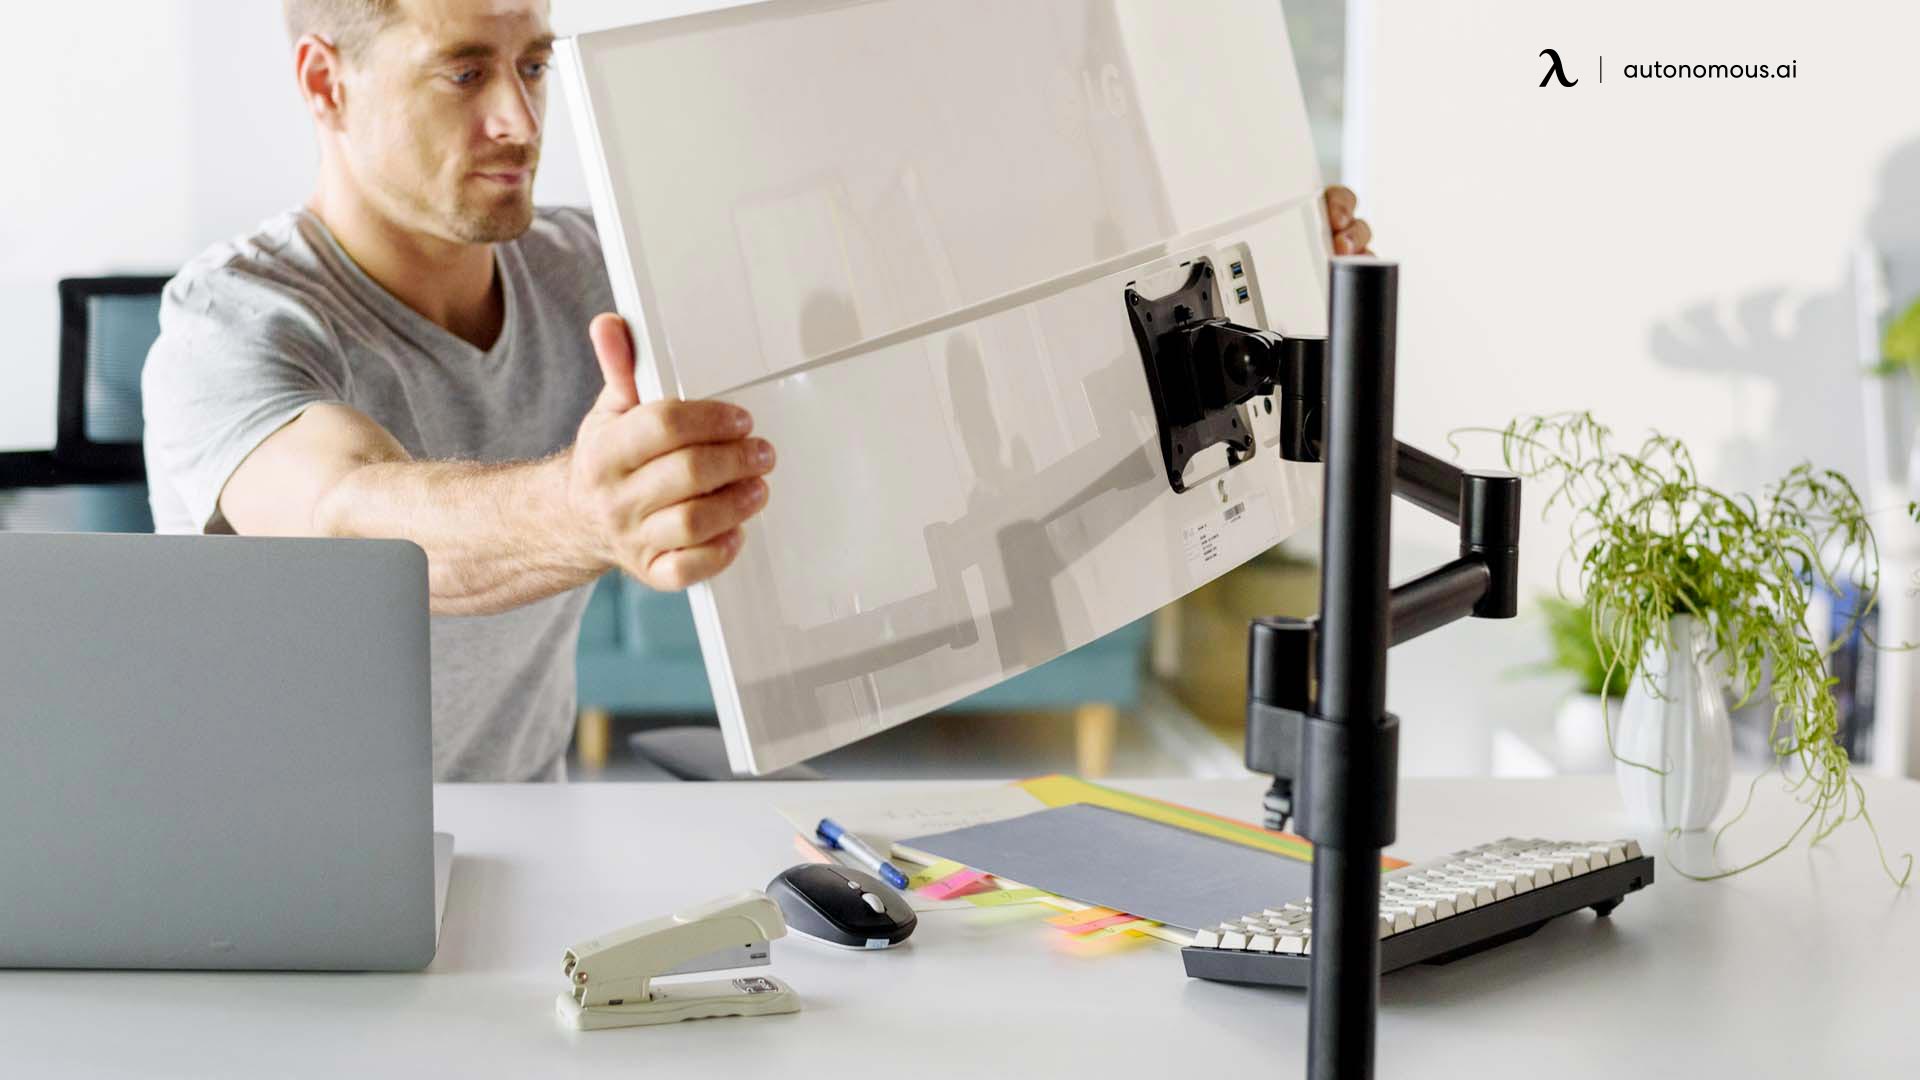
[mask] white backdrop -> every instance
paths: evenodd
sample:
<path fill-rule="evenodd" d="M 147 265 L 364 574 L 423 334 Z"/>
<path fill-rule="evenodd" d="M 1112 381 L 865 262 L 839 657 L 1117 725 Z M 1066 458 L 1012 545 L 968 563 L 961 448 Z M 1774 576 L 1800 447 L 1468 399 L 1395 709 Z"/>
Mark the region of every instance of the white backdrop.
<path fill-rule="evenodd" d="M 1402 259 L 1399 424 L 1401 435 L 1437 449 L 1457 425 L 1500 424 L 1520 413 L 1582 408 L 1629 435 L 1653 425 L 1687 440 L 1711 480 L 1752 488 L 1805 457 L 1865 480 L 1860 391 L 1848 274 L 1850 249 L 1869 229 L 1884 239 L 1920 234 L 1920 109 L 1908 84 L 1912 42 L 1920 38 L 1920 6 L 1849 0 L 1819 6 L 1730 0 L 1569 5 L 1510 0 L 1436 4 L 1428 0 L 1356 0 L 1363 64 L 1350 108 L 1348 176 L 1377 232 L 1379 252 Z M 1797 79 L 1765 82 L 1622 79 L 1627 62 L 1797 62 Z M 1532 543 L 1523 570 L 1534 586 L 1550 584 L 1553 544 Z M 1577 87 L 1541 86 L 1545 47 L 1556 47 Z M 1407 534 L 1448 540 L 1407 515 Z"/>
<path fill-rule="evenodd" d="M 1863 234 L 1920 252 L 1920 107 L 1911 87 L 1912 42 L 1920 39 L 1920 5 L 1848 0 L 1818 5 L 1747 0 L 1619 0 L 1604 4 L 1547 4 L 1532 0 L 1351 0 L 1346 177 L 1376 230 L 1378 251 L 1402 260 L 1398 429 L 1402 438 L 1444 452 L 1448 432 L 1463 425 L 1499 425 L 1518 414 L 1584 408 L 1629 437 L 1652 425 L 1688 441 L 1709 481 L 1752 489 L 1805 457 L 1864 481 L 1865 447 L 1849 278 L 1850 249 Z M 1547 718 L 1559 687 L 1511 677 L 1514 666 L 1546 652 L 1532 620 L 1454 627 L 1393 651 L 1389 703 L 1402 714 L 1410 772 L 1472 772 L 1486 768 L 1488 714 Z M 1628 81 L 1625 63 L 1762 63 L 1797 63 L 1791 81 Z M 1396 571 L 1404 575 L 1450 556 L 1454 530 L 1409 507 L 1396 508 Z M 1552 588 L 1565 520 L 1539 521 L 1538 489 L 1524 524 L 1522 577 L 1529 596 Z M 1576 87 L 1540 86 L 1547 47 L 1557 48 Z M 1480 441 L 1465 460 L 1497 467 L 1497 447 Z"/>

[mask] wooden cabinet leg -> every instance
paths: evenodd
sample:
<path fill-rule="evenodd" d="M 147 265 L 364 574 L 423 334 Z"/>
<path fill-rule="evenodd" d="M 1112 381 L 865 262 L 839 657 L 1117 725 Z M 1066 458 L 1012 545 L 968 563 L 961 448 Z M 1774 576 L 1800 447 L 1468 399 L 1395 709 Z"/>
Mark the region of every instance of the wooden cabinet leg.
<path fill-rule="evenodd" d="M 586 771 L 598 771 L 606 765 L 610 755 L 612 739 L 612 717 L 606 710 L 598 708 L 585 708 L 578 714 L 575 741 L 581 767 Z"/>
<path fill-rule="evenodd" d="M 1088 704 L 1078 708 L 1074 715 L 1077 769 L 1082 777 L 1092 779 L 1105 778 L 1111 767 L 1120 709 L 1111 704 Z"/>

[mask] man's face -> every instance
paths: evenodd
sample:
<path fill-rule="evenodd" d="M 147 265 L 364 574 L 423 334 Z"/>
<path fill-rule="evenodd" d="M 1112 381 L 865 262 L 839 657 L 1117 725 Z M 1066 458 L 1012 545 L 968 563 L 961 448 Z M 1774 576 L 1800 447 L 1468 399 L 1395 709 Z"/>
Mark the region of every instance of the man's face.
<path fill-rule="evenodd" d="M 538 162 L 546 101 L 546 76 L 553 44 L 545 0 L 401 0 L 398 12 L 348 67 L 345 129 L 342 135 L 351 171 L 369 200 L 399 226 L 460 242 L 487 243 L 517 238 L 533 221 L 532 185 Z"/>

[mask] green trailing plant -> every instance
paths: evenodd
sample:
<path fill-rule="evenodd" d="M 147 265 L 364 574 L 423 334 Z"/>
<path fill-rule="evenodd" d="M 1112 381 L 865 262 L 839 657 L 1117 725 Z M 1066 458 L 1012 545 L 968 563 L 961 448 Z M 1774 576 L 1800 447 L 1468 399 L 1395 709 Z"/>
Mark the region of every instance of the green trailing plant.
<path fill-rule="evenodd" d="M 1686 876 L 1708 878 L 1740 872 L 1774 857 L 1811 829 L 1814 844 L 1857 818 L 1881 841 L 1837 734 L 1839 717 L 1826 662 L 1832 650 L 1813 641 L 1805 619 L 1816 580 L 1831 587 L 1841 569 L 1859 575 L 1862 599 L 1848 632 L 1874 608 L 1878 593 L 1878 552 L 1866 512 L 1852 485 L 1839 473 L 1801 464 L 1767 487 L 1759 497 L 1721 491 L 1702 480 L 1687 449 L 1679 440 L 1653 432 L 1631 452 L 1614 448 L 1609 430 L 1586 412 L 1518 419 L 1498 433 L 1508 468 L 1545 486 L 1528 492 L 1544 514 L 1563 507 L 1573 516 L 1560 589 L 1570 568 L 1578 573 L 1578 594 L 1586 598 L 1586 631 L 1605 666 L 1600 691 L 1622 693 L 1632 675 L 1628 661 L 1646 656 L 1650 647 L 1672 648 L 1669 624 L 1675 614 L 1692 614 L 1708 628 L 1741 705 L 1752 699 L 1770 674 L 1773 708 L 1769 739 L 1785 783 L 1808 811 L 1796 830 L 1776 847 L 1746 864 L 1714 874 Z M 1903 887 L 1912 874 L 1913 856 L 1896 875 L 1881 845 L 1880 859 L 1890 878 Z M 1713 844 L 1751 808 L 1758 776 L 1739 813 L 1716 832 Z M 1662 772 L 1652 764 L 1626 761 L 1622 764 Z"/>
<path fill-rule="evenodd" d="M 1550 653 L 1546 660 L 1523 669 L 1530 672 L 1560 672 L 1574 676 L 1579 693 L 1596 696 L 1619 693 L 1631 677 L 1634 661 L 1629 657 L 1617 657 L 1604 651 L 1604 640 L 1592 632 L 1593 615 L 1588 605 L 1558 596 L 1544 596 L 1538 601 L 1547 629 Z"/>
<path fill-rule="evenodd" d="M 1881 343 L 1881 362 L 1875 369 L 1876 374 L 1891 374 L 1904 368 L 1920 380 L 1920 300 L 1917 300 L 1888 326 Z"/>

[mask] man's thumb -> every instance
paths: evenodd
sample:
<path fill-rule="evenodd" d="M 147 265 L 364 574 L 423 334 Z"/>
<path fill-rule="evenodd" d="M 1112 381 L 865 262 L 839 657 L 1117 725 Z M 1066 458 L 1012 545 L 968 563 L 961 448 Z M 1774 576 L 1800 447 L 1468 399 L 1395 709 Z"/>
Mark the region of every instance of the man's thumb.
<path fill-rule="evenodd" d="M 634 357 L 631 338 L 624 320 L 615 313 L 602 313 L 590 323 L 589 334 L 603 377 L 605 385 L 593 407 L 595 412 L 623 413 L 637 406 L 639 402 L 634 373 Z"/>

